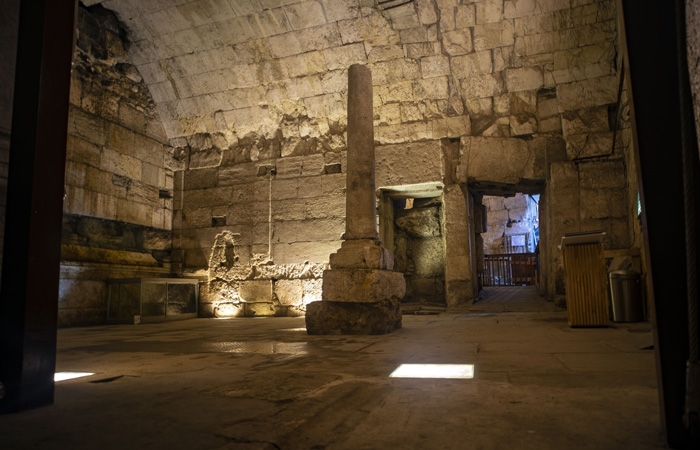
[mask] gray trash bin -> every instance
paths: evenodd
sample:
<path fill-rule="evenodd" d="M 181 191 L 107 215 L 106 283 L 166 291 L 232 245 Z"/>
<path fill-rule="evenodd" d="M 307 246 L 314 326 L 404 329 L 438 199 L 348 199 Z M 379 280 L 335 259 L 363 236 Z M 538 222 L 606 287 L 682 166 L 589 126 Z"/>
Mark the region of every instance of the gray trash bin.
<path fill-rule="evenodd" d="M 635 322 L 644 321 L 645 317 L 642 299 L 641 281 L 640 274 L 636 272 L 627 270 L 611 271 L 609 277 L 612 303 L 613 319 L 616 322 Z"/>

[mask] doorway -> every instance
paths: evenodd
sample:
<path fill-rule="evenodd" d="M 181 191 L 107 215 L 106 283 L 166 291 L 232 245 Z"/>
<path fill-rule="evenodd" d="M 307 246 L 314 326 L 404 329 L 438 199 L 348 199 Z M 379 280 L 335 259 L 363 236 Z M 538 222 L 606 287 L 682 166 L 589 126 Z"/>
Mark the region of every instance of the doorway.
<path fill-rule="evenodd" d="M 539 282 L 539 205 L 540 195 L 517 193 L 513 196 L 508 197 L 484 195 L 482 201 L 486 216 L 486 230 L 480 235 L 483 242 L 483 262 L 479 275 L 480 288 L 486 288 L 496 286 L 537 286 Z"/>
<path fill-rule="evenodd" d="M 538 291 L 540 280 L 539 241 L 540 237 L 540 194 L 515 193 L 508 196 L 497 196 L 483 195 L 482 200 L 482 213 L 485 217 L 484 231 L 479 235 L 482 242 L 483 256 L 479 262 L 478 273 L 480 290 L 478 299 L 470 309 L 470 312 L 490 313 L 511 312 L 528 312 L 561 311 L 559 307 L 545 300 Z"/>
<path fill-rule="evenodd" d="M 394 270 L 403 273 L 406 284 L 406 293 L 402 301 L 404 309 L 409 306 L 423 307 L 428 306 L 445 307 L 447 303 L 445 289 L 445 239 L 442 185 L 438 183 L 382 188 L 380 203 L 380 230 L 383 243 L 394 257 Z"/>

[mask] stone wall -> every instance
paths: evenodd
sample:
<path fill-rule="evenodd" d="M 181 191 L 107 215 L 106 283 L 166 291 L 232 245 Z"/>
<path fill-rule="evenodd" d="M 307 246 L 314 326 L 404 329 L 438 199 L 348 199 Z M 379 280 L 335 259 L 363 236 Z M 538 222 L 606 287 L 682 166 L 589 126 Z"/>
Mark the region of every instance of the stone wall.
<path fill-rule="evenodd" d="M 446 245 L 446 294 L 451 304 L 466 303 L 473 297 L 475 238 L 473 194 L 478 196 L 495 187 L 544 192 L 547 204 L 543 227 L 549 236 L 545 271 L 552 275 L 544 288 L 552 296 L 564 273 L 555 246 L 562 233 L 602 228 L 609 233 L 608 249 L 632 246 L 628 205 L 624 154 L 612 149 L 611 113 L 617 104 L 618 74 L 615 1 L 532 0 L 506 1 L 418 0 L 387 11 L 371 0 L 256 2 L 145 2 L 133 0 L 102 1 L 105 7 L 114 10 L 125 25 L 132 43 L 127 52 L 151 93 L 174 154 L 182 157 L 184 172 L 175 182 L 174 242 L 185 271 L 208 280 L 211 275 L 212 248 L 223 231 L 236 234 L 238 264 L 249 267 L 273 266 L 288 274 L 305 264 L 324 264 L 339 245 L 343 225 L 347 68 L 351 63 L 366 63 L 373 72 L 378 188 L 441 181 L 445 187 L 446 240 L 460 245 Z M 211 303 L 224 290 L 206 291 Z M 275 297 L 265 294 L 263 303 L 276 303 Z"/>
<path fill-rule="evenodd" d="M 172 237 L 170 231 L 112 220 L 64 213 L 62 241 L 62 257 L 58 303 L 59 307 L 59 326 L 98 324 L 106 322 L 108 295 L 105 280 L 112 278 L 167 277 L 171 275 L 170 262 Z"/>
<path fill-rule="evenodd" d="M 538 228 L 538 209 L 537 202 L 532 196 L 519 193 L 512 197 L 485 196 L 483 200 L 487 213 L 487 231 L 481 234 L 485 254 L 494 254 L 514 252 L 534 252 L 536 244 L 535 228 Z M 506 236 L 527 236 L 525 245 L 512 251 L 508 251 L 508 244 Z"/>
<path fill-rule="evenodd" d="M 67 152 L 65 212 L 109 219 L 170 230 L 172 221 L 172 207 L 173 171 L 181 163 L 174 157 L 173 149 L 163 143 L 167 140 L 150 94 L 136 67 L 130 64 L 125 49 L 129 44 L 124 29 L 112 13 L 96 5 L 89 11 L 85 8 L 79 8 L 77 42 L 71 88 L 68 144 Z"/>
<path fill-rule="evenodd" d="M 102 323 L 106 320 L 107 297 L 105 279 L 112 278 L 170 275 L 170 266 L 174 173 L 181 163 L 169 145 L 150 93 L 135 66 L 130 63 L 126 51 L 129 45 L 125 30 L 114 14 L 98 5 L 90 8 L 79 7 L 76 47 L 71 85 L 64 207 L 64 219 L 59 307 L 59 325 L 76 325 Z"/>
<path fill-rule="evenodd" d="M 618 58 L 614 0 L 417 0 L 387 11 L 373 0 L 196 1 L 86 0 L 81 12 L 71 95 L 65 210 L 69 217 L 101 219 L 141 227 L 142 232 L 173 230 L 172 271 L 202 278 L 202 310 L 205 315 L 297 314 L 317 295 L 321 270 L 340 244 L 344 226 L 347 69 L 351 63 L 366 63 L 373 72 L 377 188 L 391 188 L 438 182 L 443 188 L 442 213 L 445 248 L 445 295 L 449 306 L 468 302 L 474 297 L 480 196 L 495 191 L 542 193 L 543 290 L 549 295 L 563 294 L 563 269 L 557 245 L 563 233 L 601 229 L 607 232 L 606 249 L 632 252 L 640 242 L 633 205 L 636 186 L 630 179 L 629 139 L 621 134 L 612 146 L 618 103 Z M 159 239 L 158 248 L 121 248 L 134 275 L 145 270 L 168 274 L 168 238 Z M 96 267 L 94 255 L 111 249 L 112 241 L 70 241 L 63 265 L 83 274 Z M 91 281 L 105 279 L 104 270 Z"/>

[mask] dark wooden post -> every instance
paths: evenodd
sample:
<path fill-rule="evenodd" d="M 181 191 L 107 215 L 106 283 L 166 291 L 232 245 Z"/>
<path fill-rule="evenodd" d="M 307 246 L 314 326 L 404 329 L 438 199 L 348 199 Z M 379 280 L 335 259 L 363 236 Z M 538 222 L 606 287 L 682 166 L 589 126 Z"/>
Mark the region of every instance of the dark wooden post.
<path fill-rule="evenodd" d="M 620 24 L 630 91 L 640 191 L 643 205 L 642 220 L 653 318 L 657 372 L 662 421 L 668 444 L 674 448 L 697 448 L 698 439 L 693 437 L 683 422 L 686 381 L 686 363 L 689 357 L 688 301 L 684 188 L 684 149 L 690 144 L 697 155 L 697 140 L 688 138 L 689 126 L 693 127 L 691 94 L 687 80 L 688 68 L 685 53 L 684 0 L 678 0 L 662 4 L 651 1 L 619 0 Z M 697 176 L 700 171 L 696 159 L 692 169 Z"/>
<path fill-rule="evenodd" d="M 62 212 L 71 64 L 73 52 L 77 0 L 37 0 L 20 2 L 19 26 L 8 183 L 5 238 L 0 299 L 0 380 L 4 388 L 4 395 L 0 402 L 0 412 L 13 412 L 53 403 L 56 352 L 57 312 Z"/>

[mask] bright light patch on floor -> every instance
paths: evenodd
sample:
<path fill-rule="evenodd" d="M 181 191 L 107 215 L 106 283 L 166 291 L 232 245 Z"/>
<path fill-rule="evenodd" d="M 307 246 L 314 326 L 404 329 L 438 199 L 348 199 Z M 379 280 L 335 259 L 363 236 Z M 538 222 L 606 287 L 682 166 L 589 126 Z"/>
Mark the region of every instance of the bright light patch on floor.
<path fill-rule="evenodd" d="M 470 379 L 474 378 L 474 365 L 466 364 L 402 364 L 393 372 L 389 376 L 395 378 L 433 378 L 456 379 Z"/>
<path fill-rule="evenodd" d="M 80 372 L 56 372 L 54 375 L 54 381 L 57 382 L 83 377 L 94 375 L 94 373 Z"/>

